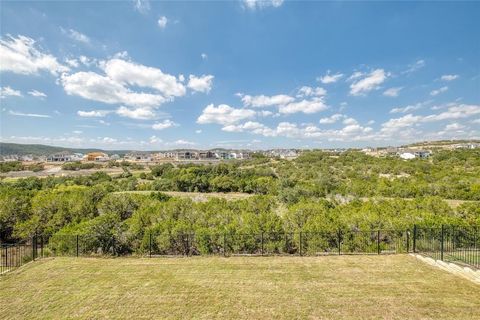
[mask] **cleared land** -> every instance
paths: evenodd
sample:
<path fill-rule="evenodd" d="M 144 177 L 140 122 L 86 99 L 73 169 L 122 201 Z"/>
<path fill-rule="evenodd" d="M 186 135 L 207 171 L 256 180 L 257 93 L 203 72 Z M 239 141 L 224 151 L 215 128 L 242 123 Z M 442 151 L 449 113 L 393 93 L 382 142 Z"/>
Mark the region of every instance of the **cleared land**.
<path fill-rule="evenodd" d="M 163 319 L 191 318 L 202 319 L 442 319 L 480 319 L 480 286 L 445 272 L 430 267 L 407 255 L 390 256 L 282 257 L 236 257 L 154 258 L 150 259 L 130 258 L 104 259 L 98 258 L 57 258 L 35 262 L 0 278 L 0 315 L 6 319 L 60 318 Z"/>

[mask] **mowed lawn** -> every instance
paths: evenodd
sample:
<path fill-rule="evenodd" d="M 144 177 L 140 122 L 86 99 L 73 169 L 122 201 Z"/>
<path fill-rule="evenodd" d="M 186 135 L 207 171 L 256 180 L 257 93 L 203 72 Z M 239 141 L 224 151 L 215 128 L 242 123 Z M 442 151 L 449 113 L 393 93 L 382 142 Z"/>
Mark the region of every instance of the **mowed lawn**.
<path fill-rule="evenodd" d="M 231 319 L 480 319 L 480 286 L 458 277 L 426 265 L 407 255 L 387 256 L 276 257 L 245 257 L 139 258 L 53 258 L 31 263 L 14 272 L 0 278 L 0 319 Z"/>

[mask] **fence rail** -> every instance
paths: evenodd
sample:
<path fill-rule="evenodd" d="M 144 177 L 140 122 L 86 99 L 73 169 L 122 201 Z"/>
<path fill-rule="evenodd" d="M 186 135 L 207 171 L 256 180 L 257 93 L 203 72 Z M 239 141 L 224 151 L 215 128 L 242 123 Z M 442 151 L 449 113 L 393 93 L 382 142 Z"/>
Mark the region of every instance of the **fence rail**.
<path fill-rule="evenodd" d="M 225 256 L 240 255 L 294 255 L 305 256 L 354 254 L 393 254 L 414 252 L 440 260 L 452 262 L 462 265 L 480 269 L 480 233 L 478 227 L 443 226 L 439 228 L 427 228 L 414 226 L 413 231 L 385 230 L 336 230 L 320 232 L 236 233 L 219 234 L 206 232 L 170 234 L 154 232 L 147 232 L 139 239 L 101 234 L 92 234 L 36 236 L 28 241 L 11 244 L 0 244 L 0 274 L 15 269 L 32 260 L 46 256 L 77 256 L 122 255 L 160 256 L 165 255 L 221 255 Z"/>
<path fill-rule="evenodd" d="M 31 261 L 43 256 L 43 237 L 34 237 L 28 241 L 24 241 L 12 243 L 0 243 L 0 275 L 13 270 Z"/>
<path fill-rule="evenodd" d="M 456 263 L 461 265 L 470 266 L 480 270 L 480 229 L 477 227 L 443 226 L 439 228 L 424 228 L 414 227 L 414 237 L 415 241 L 414 248 L 414 252 L 439 260 Z"/>

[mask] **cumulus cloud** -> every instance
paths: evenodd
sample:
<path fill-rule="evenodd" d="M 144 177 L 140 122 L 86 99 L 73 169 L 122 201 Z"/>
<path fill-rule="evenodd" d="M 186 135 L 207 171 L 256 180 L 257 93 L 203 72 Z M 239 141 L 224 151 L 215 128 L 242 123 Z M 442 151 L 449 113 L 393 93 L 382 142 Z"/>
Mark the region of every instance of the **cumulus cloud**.
<path fill-rule="evenodd" d="M 298 97 L 320 96 L 324 96 L 328 93 L 327 92 L 324 88 L 319 87 L 313 88 L 309 86 L 303 86 L 299 89 L 298 93 Z"/>
<path fill-rule="evenodd" d="M 85 111 L 79 110 L 78 112 L 77 110 L 77 115 L 79 115 L 81 117 L 93 118 L 104 117 L 109 113 L 112 111 L 104 110 L 97 110 Z"/>
<path fill-rule="evenodd" d="M 7 35 L 7 39 L 0 39 L 0 71 L 6 71 L 24 75 L 37 74 L 41 71 L 47 71 L 54 75 L 68 71 L 69 68 L 59 63 L 53 55 L 42 52 L 36 45 L 36 41 L 28 37 L 20 35 L 17 38 Z"/>
<path fill-rule="evenodd" d="M 104 66 L 104 71 L 109 78 L 121 84 L 135 85 L 140 87 L 153 88 L 168 98 L 181 96 L 185 95 L 186 90 L 183 84 L 179 82 L 175 76 L 163 72 L 159 69 L 142 65 L 120 59 L 111 59 L 106 62 Z"/>
<path fill-rule="evenodd" d="M 282 94 L 270 96 L 263 95 L 259 95 L 255 96 L 238 94 L 242 97 L 242 101 L 245 107 L 265 107 L 279 105 L 284 105 L 294 101 L 296 99 L 290 96 Z"/>
<path fill-rule="evenodd" d="M 448 87 L 446 86 L 440 88 L 439 89 L 433 90 L 430 93 L 431 96 L 435 96 L 439 94 L 447 91 L 448 89 Z"/>
<path fill-rule="evenodd" d="M 283 4 L 284 0 L 242 0 L 244 7 L 250 10 L 262 9 L 270 7 L 274 7 L 275 8 L 279 7 Z"/>
<path fill-rule="evenodd" d="M 158 20 L 157 22 L 159 27 L 161 28 L 159 29 L 165 29 L 167 25 L 168 21 L 168 18 L 164 16 L 161 16 Z"/>
<path fill-rule="evenodd" d="M 393 97 L 397 97 L 399 94 L 400 90 L 404 89 L 401 87 L 393 87 L 384 91 L 383 94 L 384 96 Z"/>
<path fill-rule="evenodd" d="M 459 75 L 454 75 L 448 74 L 450 75 L 442 75 L 440 79 L 443 81 L 451 81 L 455 80 L 459 78 Z"/>
<path fill-rule="evenodd" d="M 201 56 L 201 57 L 203 60 L 207 60 L 208 59 L 208 55 L 206 53 L 202 53 Z"/>
<path fill-rule="evenodd" d="M 202 124 L 215 123 L 225 125 L 233 124 L 242 120 L 252 118 L 256 115 L 255 111 L 248 109 L 236 109 L 229 106 L 225 104 L 222 104 L 217 107 L 210 103 L 202 112 L 202 113 L 197 120 L 197 123 Z"/>
<path fill-rule="evenodd" d="M 334 74 L 330 74 L 330 71 L 327 71 L 327 72 L 324 76 L 316 78 L 318 79 L 316 80 L 322 83 L 325 84 L 335 83 L 343 77 L 343 74 L 339 73 Z"/>
<path fill-rule="evenodd" d="M 141 93 L 133 92 L 122 84 L 108 77 L 92 72 L 80 72 L 70 75 L 62 74 L 61 81 L 65 91 L 69 95 L 75 95 L 87 99 L 101 102 L 109 104 L 124 104 L 129 106 L 150 107 L 155 107 L 165 102 L 167 100 L 161 95 L 157 94 Z"/>
<path fill-rule="evenodd" d="M 161 122 L 158 122 L 152 125 L 152 129 L 157 130 L 163 130 L 168 128 L 180 126 L 178 124 L 168 119 L 165 120 Z"/>
<path fill-rule="evenodd" d="M 155 112 L 151 108 L 145 107 L 132 108 L 128 108 L 124 106 L 121 106 L 115 111 L 117 115 L 124 117 L 131 118 L 131 119 L 144 120 L 154 119 L 156 116 Z"/>
<path fill-rule="evenodd" d="M 40 91 L 36 90 L 31 90 L 33 91 L 29 91 L 28 94 L 34 97 L 42 98 L 46 98 L 47 96 L 46 94 Z"/>
<path fill-rule="evenodd" d="M 3 99 L 9 96 L 23 97 L 21 96 L 23 96 L 21 92 L 18 90 L 12 89 L 11 87 L 7 86 L 5 87 L 0 87 L 0 98 Z"/>
<path fill-rule="evenodd" d="M 288 103 L 288 104 L 279 106 L 279 112 L 283 114 L 291 114 L 301 112 L 308 114 L 319 112 L 327 109 L 328 107 L 324 102 L 323 98 L 319 97 L 314 98 L 309 100 L 305 99 L 300 101 Z"/>
<path fill-rule="evenodd" d="M 350 86 L 350 94 L 356 96 L 363 95 L 371 91 L 379 88 L 382 83 L 386 80 L 389 75 L 382 69 L 376 69 L 368 74 L 359 76 L 359 78 L 364 77 L 354 82 Z"/>
<path fill-rule="evenodd" d="M 335 114 L 329 117 L 323 118 L 322 117 L 319 121 L 320 124 L 331 124 L 335 123 L 345 117 L 344 115 L 340 114 Z"/>
<path fill-rule="evenodd" d="M 187 87 L 193 90 L 193 91 L 200 92 L 209 93 L 212 87 L 212 85 L 214 77 L 213 75 L 204 75 L 197 77 L 194 75 L 190 75 Z"/>

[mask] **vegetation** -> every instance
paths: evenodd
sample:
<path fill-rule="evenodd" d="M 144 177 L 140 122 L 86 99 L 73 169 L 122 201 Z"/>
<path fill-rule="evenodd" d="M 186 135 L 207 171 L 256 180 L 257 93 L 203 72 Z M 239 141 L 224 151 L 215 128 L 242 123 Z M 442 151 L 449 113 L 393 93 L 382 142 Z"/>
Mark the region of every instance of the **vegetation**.
<path fill-rule="evenodd" d="M 158 316 L 163 319 L 197 318 L 204 319 L 479 319 L 480 299 L 480 287 L 472 282 L 430 267 L 406 255 L 389 256 L 349 256 L 316 258 L 312 257 L 266 257 L 262 258 L 234 257 L 226 259 L 217 257 L 202 258 L 136 259 L 57 258 L 39 261 L 4 276 L 0 282 L 0 313 L 4 319 L 57 319 L 61 318 L 84 319 L 114 318 L 119 319 L 144 319 Z"/>
<path fill-rule="evenodd" d="M 440 151 L 431 160 L 402 161 L 396 158 L 373 158 L 357 152 L 351 152 L 334 155 L 320 152 L 306 153 L 294 161 L 278 160 L 268 161 L 261 157 L 243 162 L 233 162 L 210 165 L 180 165 L 164 164 L 152 167 L 151 171 L 137 177 L 125 165 L 123 174 L 111 176 L 103 172 L 96 172 L 88 176 L 70 177 L 26 178 L 0 184 L 0 241 L 10 241 L 38 234 L 95 234 L 95 241 L 114 237 L 120 249 L 126 252 L 142 252 L 145 248 L 147 231 L 159 235 L 154 239 L 155 245 L 164 243 L 167 235 L 182 233 L 226 233 L 230 234 L 272 232 L 314 232 L 338 230 L 409 229 L 415 224 L 437 227 L 441 224 L 480 225 L 480 150 Z M 230 201 L 219 198 L 210 198 L 204 202 L 196 202 L 188 198 L 168 196 L 160 192 L 244 192 L 254 196 Z M 452 209 L 443 198 L 473 200 Z M 371 200 L 362 201 L 359 197 L 366 197 Z M 125 191 L 137 191 L 132 193 L 121 193 Z"/>
<path fill-rule="evenodd" d="M 10 161 L 8 162 L 0 162 L 0 172 L 5 173 L 3 172 L 18 171 L 28 170 L 31 171 L 36 172 L 44 170 L 44 168 L 43 164 L 38 163 L 27 165 L 22 164 L 22 162 L 18 161 Z"/>
<path fill-rule="evenodd" d="M 92 169 L 96 167 L 96 164 L 90 162 L 84 163 L 78 161 L 76 162 L 68 162 L 63 164 L 62 167 L 63 170 L 69 170 L 74 171 L 84 169 Z"/>

